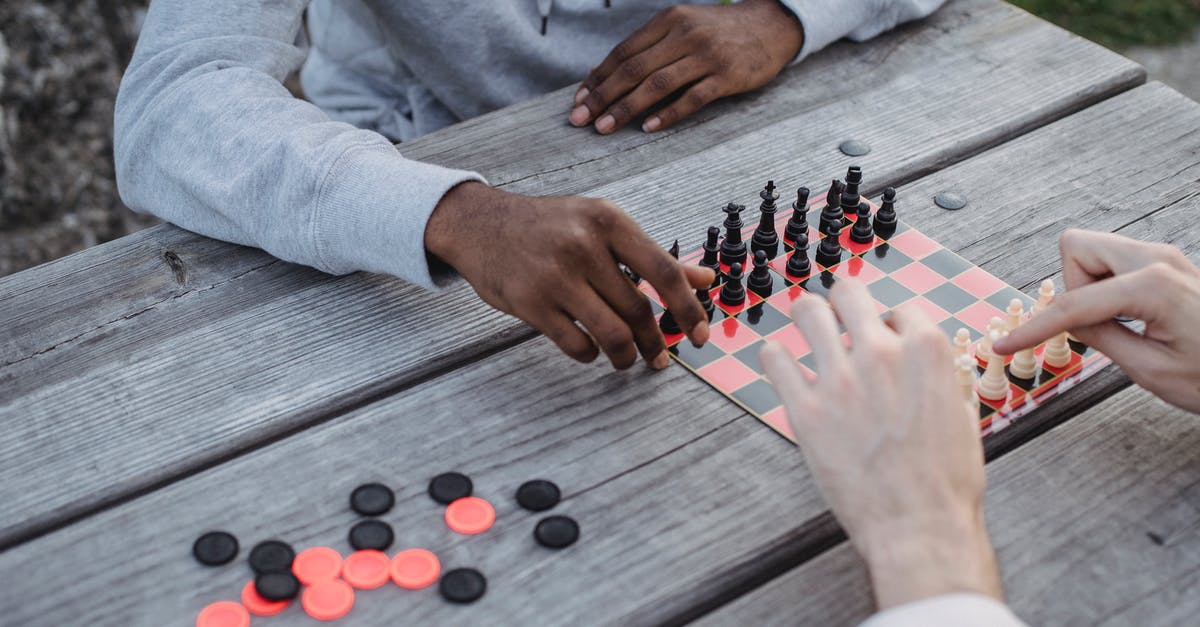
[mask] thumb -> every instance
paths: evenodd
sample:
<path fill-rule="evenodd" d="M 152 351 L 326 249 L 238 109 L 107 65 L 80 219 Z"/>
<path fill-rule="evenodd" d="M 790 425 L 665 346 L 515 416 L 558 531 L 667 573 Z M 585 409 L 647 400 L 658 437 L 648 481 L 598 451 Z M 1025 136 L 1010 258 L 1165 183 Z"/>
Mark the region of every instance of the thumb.
<path fill-rule="evenodd" d="M 715 274 L 711 269 L 698 266 L 685 266 L 685 274 L 690 285 L 695 289 L 700 289 L 709 287 L 716 278 Z"/>

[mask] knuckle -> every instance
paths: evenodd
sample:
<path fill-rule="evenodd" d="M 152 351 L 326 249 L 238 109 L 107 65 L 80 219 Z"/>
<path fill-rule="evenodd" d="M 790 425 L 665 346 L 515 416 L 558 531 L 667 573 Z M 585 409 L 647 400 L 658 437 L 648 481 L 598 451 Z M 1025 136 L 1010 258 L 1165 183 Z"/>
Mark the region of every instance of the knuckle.
<path fill-rule="evenodd" d="M 605 199 L 601 199 L 589 205 L 588 212 L 588 217 L 591 223 L 594 228 L 603 232 L 611 231 L 617 224 L 622 214 L 621 210 L 613 203 Z"/>
<path fill-rule="evenodd" d="M 611 53 L 613 57 L 618 60 L 623 60 L 631 56 L 633 51 L 630 43 L 626 40 L 619 43 L 613 48 Z"/>
<path fill-rule="evenodd" d="M 1176 246 L 1164 243 L 1158 243 L 1156 247 L 1158 254 L 1164 261 L 1173 266 L 1179 268 L 1186 267 L 1190 262 L 1185 254 Z"/>
<path fill-rule="evenodd" d="M 664 10 L 660 13 L 661 16 L 673 22 L 677 22 L 687 17 L 689 12 L 686 6 L 680 5 L 674 5 Z"/>
<path fill-rule="evenodd" d="M 1160 261 L 1151 264 L 1146 267 L 1144 271 L 1145 279 L 1149 286 L 1157 291 L 1170 289 L 1174 286 L 1177 272 L 1170 264 Z"/>
<path fill-rule="evenodd" d="M 633 82 L 642 79 L 646 73 L 646 65 L 644 61 L 636 57 L 625 60 L 618 70 L 618 75 L 627 81 Z"/>
<path fill-rule="evenodd" d="M 709 88 L 697 86 L 689 90 L 685 98 L 685 103 L 692 109 L 701 109 L 709 100 Z"/>
<path fill-rule="evenodd" d="M 613 106 L 608 113 L 613 116 L 616 121 L 623 122 L 629 119 L 632 115 L 632 109 L 630 105 L 627 101 L 623 100 Z"/>
<path fill-rule="evenodd" d="M 673 80 L 669 71 L 665 70 L 661 70 L 651 75 L 648 82 L 649 89 L 654 93 L 660 94 L 668 92 L 673 84 Z"/>
<path fill-rule="evenodd" d="M 610 328 L 600 332 L 600 340 L 601 344 L 609 348 L 611 354 L 617 354 L 627 349 L 632 345 L 633 339 L 631 332 L 626 328 Z"/>

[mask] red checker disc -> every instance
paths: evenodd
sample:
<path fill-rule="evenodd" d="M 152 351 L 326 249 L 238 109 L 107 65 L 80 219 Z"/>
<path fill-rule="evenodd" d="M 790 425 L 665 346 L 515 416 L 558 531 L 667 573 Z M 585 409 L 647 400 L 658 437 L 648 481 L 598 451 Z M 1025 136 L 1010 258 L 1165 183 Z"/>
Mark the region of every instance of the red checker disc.
<path fill-rule="evenodd" d="M 712 328 L 710 338 L 710 342 L 727 353 L 733 353 L 753 343 L 759 339 L 759 335 L 734 318 L 726 318 Z"/>
<path fill-rule="evenodd" d="M 751 382 L 758 379 L 758 374 L 734 356 L 728 355 L 707 366 L 698 370 L 698 374 L 709 381 L 716 387 L 722 391 L 731 392 L 738 389 Z"/>
<path fill-rule="evenodd" d="M 391 560 L 379 550 L 365 549 L 350 554 L 344 561 L 342 565 L 342 576 L 345 581 L 355 588 L 364 590 L 378 588 L 389 580 Z"/>
<path fill-rule="evenodd" d="M 903 252 L 914 259 L 920 259 L 942 248 L 938 243 L 919 232 L 914 230 L 908 230 L 889 239 L 888 242 L 891 246 Z"/>
<path fill-rule="evenodd" d="M 340 618 L 347 614 L 353 606 L 355 598 L 354 590 L 346 583 L 338 579 L 329 579 L 315 584 L 307 588 L 302 595 L 301 603 L 303 608 L 308 615 L 318 620 L 329 621 Z"/>
<path fill-rule="evenodd" d="M 436 582 L 440 574 L 440 563 L 436 555 L 426 549 L 408 549 L 397 554 L 392 560 L 390 570 L 392 580 L 399 586 L 406 589 L 415 590 L 424 588 Z"/>
<path fill-rule="evenodd" d="M 463 534 L 472 535 L 482 533 L 491 527 L 495 520 L 495 510 L 486 500 L 473 496 L 458 499 L 449 504 L 445 512 L 445 520 L 447 524 L 453 531 Z"/>
<path fill-rule="evenodd" d="M 1007 286 L 1004 282 L 978 267 L 974 267 L 957 276 L 951 280 L 952 283 L 978 298 L 986 298 L 994 294 Z"/>
<path fill-rule="evenodd" d="M 323 581 L 337 578 L 340 574 L 342 563 L 342 558 L 338 552 L 328 547 L 312 547 L 298 554 L 293 561 L 293 573 L 302 584 L 311 585 Z"/>
<path fill-rule="evenodd" d="M 892 278 L 909 289 L 919 294 L 926 292 L 944 283 L 945 279 L 929 268 L 919 263 L 913 263 L 901 269 L 891 273 Z"/>
<path fill-rule="evenodd" d="M 248 627 L 250 623 L 250 615 L 246 608 L 236 602 L 228 601 L 219 601 L 211 604 L 202 609 L 196 620 L 196 627 Z"/>
<path fill-rule="evenodd" d="M 259 595 L 256 589 L 254 580 L 250 580 L 243 588 L 241 594 L 241 599 L 242 603 L 249 612 L 257 616 L 271 616 L 280 613 L 290 604 L 290 600 L 273 601 L 266 599 Z"/>

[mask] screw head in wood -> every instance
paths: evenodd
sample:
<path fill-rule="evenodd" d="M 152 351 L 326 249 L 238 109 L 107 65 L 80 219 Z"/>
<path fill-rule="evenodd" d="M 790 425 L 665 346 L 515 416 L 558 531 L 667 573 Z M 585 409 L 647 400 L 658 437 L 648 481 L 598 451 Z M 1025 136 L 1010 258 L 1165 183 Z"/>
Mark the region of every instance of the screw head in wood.
<path fill-rule="evenodd" d="M 870 146 L 864 142 L 857 140 L 851 139 L 843 142 L 839 145 L 839 149 L 844 155 L 852 157 L 860 157 L 868 154 L 871 150 Z"/>
<path fill-rule="evenodd" d="M 937 206 L 947 210 L 959 210 L 965 207 L 968 203 L 965 197 L 955 192 L 946 191 L 939 193 L 934 197 L 934 201 Z"/>

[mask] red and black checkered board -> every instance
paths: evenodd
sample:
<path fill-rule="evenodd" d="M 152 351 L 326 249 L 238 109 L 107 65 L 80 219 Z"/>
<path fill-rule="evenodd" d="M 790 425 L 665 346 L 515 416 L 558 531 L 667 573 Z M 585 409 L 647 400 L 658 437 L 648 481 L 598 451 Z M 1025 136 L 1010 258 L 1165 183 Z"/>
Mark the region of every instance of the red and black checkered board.
<path fill-rule="evenodd" d="M 790 349 L 805 372 L 813 374 L 813 356 L 806 341 L 790 321 L 790 303 L 810 293 L 826 296 L 838 278 L 854 277 L 867 285 L 881 316 L 902 304 L 913 304 L 928 314 L 951 338 L 960 327 L 971 332 L 971 354 L 992 316 L 1003 317 L 1011 299 L 1021 299 L 1027 313 L 1034 300 L 902 222 L 891 237 L 863 245 L 849 239 L 850 228 L 842 229 L 843 260 L 830 268 L 812 262 L 812 274 L 797 280 L 787 276 L 785 267 L 792 248 L 781 241 L 779 254 L 771 262 L 773 285 L 772 294 L 765 299 L 747 290 L 747 301 L 739 307 L 729 307 L 719 301 L 720 287 L 710 290 L 718 310 L 712 324 L 710 342 L 697 349 L 680 334 L 666 336 L 673 357 L 723 394 L 781 434 L 794 441 L 782 406 L 764 376 L 757 357 L 766 340 L 773 340 Z M 1072 360 L 1064 369 L 1041 369 L 1034 382 L 1010 380 L 1010 396 L 1005 402 L 981 401 L 981 427 L 984 436 L 1000 428 L 1102 368 L 1110 361 L 1102 354 L 1072 342 Z M 822 197 L 809 204 L 810 241 L 815 249 Z M 649 284 L 643 282 L 640 287 L 650 298 L 657 316 L 663 312 L 662 302 Z M 782 236 L 793 209 L 779 209 L 776 229 Z M 744 238 L 748 243 L 757 225 L 757 216 L 747 216 Z M 686 264 L 700 261 L 702 250 L 680 257 Z"/>

